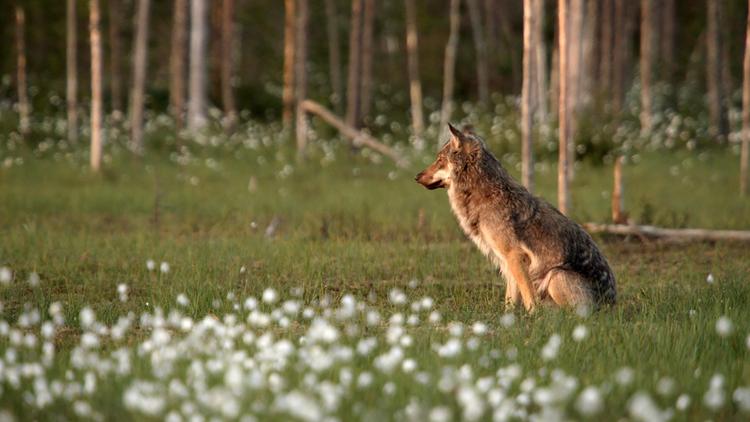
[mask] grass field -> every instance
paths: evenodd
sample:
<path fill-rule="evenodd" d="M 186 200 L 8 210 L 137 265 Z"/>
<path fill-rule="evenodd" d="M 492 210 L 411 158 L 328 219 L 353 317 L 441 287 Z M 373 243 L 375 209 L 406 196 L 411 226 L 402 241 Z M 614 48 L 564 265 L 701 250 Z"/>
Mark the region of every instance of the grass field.
<path fill-rule="evenodd" d="M 750 413 L 750 246 L 730 243 L 643 243 L 635 239 L 597 238 L 618 277 L 619 305 L 588 315 L 543 308 L 533 315 L 504 309 L 502 279 L 461 233 L 450 212 L 444 192 L 427 192 L 412 180 L 429 155 L 417 156 L 409 170 L 396 169 L 389 163 L 350 155 L 345 148 L 315 152 L 307 163 L 297 164 L 291 151 L 262 145 L 258 148 L 196 148 L 192 155 L 153 151 L 141 161 L 116 150 L 102 175 L 89 174 L 84 154 L 15 151 L 0 172 L 0 316 L 0 410 L 19 419 L 190 419 L 202 415 L 221 419 L 302 420 L 484 420 L 568 418 L 598 420 L 746 420 Z M 671 227 L 750 228 L 750 201 L 737 198 L 737 157 L 731 153 L 710 150 L 699 152 L 654 152 L 641 154 L 626 168 L 626 207 L 636 221 Z M 609 214 L 610 168 L 585 164 L 578 169 L 573 186 L 574 219 L 605 222 Z M 538 170 L 539 194 L 554 202 L 555 166 L 542 163 Z M 504 155 L 503 162 L 518 176 L 514 158 Z"/>

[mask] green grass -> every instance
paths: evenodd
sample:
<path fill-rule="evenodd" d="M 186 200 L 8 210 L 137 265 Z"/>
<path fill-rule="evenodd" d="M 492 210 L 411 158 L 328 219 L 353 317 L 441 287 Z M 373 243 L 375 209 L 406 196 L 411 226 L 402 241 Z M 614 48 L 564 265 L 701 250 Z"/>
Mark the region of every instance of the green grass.
<path fill-rule="evenodd" d="M 233 312 L 232 292 L 240 305 L 248 295 L 260 297 L 266 287 L 274 287 L 286 298 L 292 288 L 301 287 L 305 304 L 329 297 L 335 304 L 349 292 L 386 317 L 394 312 L 411 313 L 388 302 L 391 288 L 403 289 L 412 301 L 424 296 L 433 297 L 443 322 L 408 328 L 415 342 L 408 352 L 434 380 L 425 387 L 399 371 L 389 376 L 376 374 L 375 388 L 351 392 L 334 413 L 342 418 L 404 417 L 404 409 L 413 398 L 426 409 L 445 404 L 459 417 L 455 391 L 441 392 L 435 385 L 445 365 L 470 364 L 477 379 L 515 362 L 540 385 L 547 385 L 555 367 L 577 379 L 576 392 L 561 407 L 575 416 L 574 400 L 581 386 L 597 385 L 604 394 L 605 412 L 594 417 L 614 420 L 628 413 L 628 401 L 636 391 L 648 391 L 661 408 L 673 407 L 678 394 L 687 393 L 693 400 L 686 411 L 676 411 L 676 419 L 743 419 L 731 394 L 737 387 L 750 385 L 750 353 L 745 343 L 750 330 L 750 247 L 742 243 L 641 243 L 638 239 L 597 238 L 614 269 L 618 282 L 619 304 L 583 319 L 572 312 L 543 308 L 531 317 L 517 311 L 517 324 L 505 329 L 498 320 L 505 313 L 502 278 L 460 233 L 443 192 L 428 192 L 412 181 L 421 163 L 408 170 L 396 170 L 389 163 L 375 164 L 338 150 L 338 159 L 322 166 L 318 157 L 299 165 L 285 149 L 280 151 L 213 151 L 183 167 L 155 153 L 141 161 L 117 153 L 101 176 L 88 173 L 81 157 L 57 160 L 21 152 L 24 164 L 0 170 L 0 263 L 14 270 L 15 281 L 0 288 L 4 319 L 14 325 L 22 313 L 61 301 L 69 328 L 56 334 L 57 357 L 47 376 L 73 371 L 69 357 L 80 340 L 79 311 L 89 305 L 103 323 L 112 324 L 122 315 L 175 308 L 175 296 L 185 292 L 191 302 L 182 312 L 195 319 Z M 625 166 L 627 209 L 634 220 L 663 226 L 744 229 L 750 227 L 750 201 L 737 198 L 737 158 L 719 151 L 643 153 L 636 164 Z M 606 221 L 609 213 L 610 168 L 584 165 L 577 171 L 573 186 L 573 217 L 579 221 Z M 123 392 L 134 378 L 153 378 L 150 364 L 135 354 L 131 376 L 101 378 L 96 392 L 83 397 L 107 419 L 139 418 L 123 405 Z M 491 327 L 474 351 L 465 351 L 459 360 L 442 359 L 433 353 L 431 345 L 446 342 L 448 321 L 483 321 Z M 61 399 L 39 411 L 25 401 L 23 392 L 0 382 L 0 407 L 23 419 L 55 419 L 58 415 L 75 416 L 71 403 Z M 715 413 L 701 403 L 713 374 L 725 376 L 726 404 Z M 555 166 L 551 164 L 537 174 L 540 194 L 554 201 Z M 549 363 L 542 360 L 539 352 L 555 332 L 563 337 L 560 354 Z M 732 320 L 735 331 L 725 339 L 718 336 L 714 325 L 722 314 Z M 626 365 L 634 370 L 634 383 L 622 386 L 614 382 L 615 372 Z M 266 388 L 246 400 L 243 410 L 274 399 Z M 124 344 L 134 346 L 150 336 L 149 329 L 132 329 Z M 355 373 L 372 369 L 372 358 L 357 357 L 348 365 Z M 302 385 L 303 374 L 292 365 L 283 372 L 290 385 Z M 148 272 L 146 260 L 170 263 L 170 273 Z M 663 376 L 675 380 L 674 391 L 661 395 L 655 392 Z M 578 344 L 570 336 L 579 323 L 587 326 L 590 336 Z M 129 285 L 129 300 L 121 303 L 116 292 L 119 282 Z M 39 273 L 42 283 L 34 288 L 24 281 L 32 271 Z M 399 393 L 389 397 L 380 388 L 391 380 Z M 302 334 L 301 327 L 286 330 L 272 329 L 279 336 Z M 0 336 L 0 354 L 12 346 L 8 338 Z M 274 219 L 279 227 L 270 238 L 264 232 Z M 285 419 L 267 407 L 258 414 Z M 382 336 L 385 323 L 368 331 Z M 287 164 L 294 169 L 288 176 L 279 176 Z M 219 164 L 215 170 L 205 164 L 209 157 Z M 104 352 L 119 347 L 105 341 Z M 339 377 L 331 370 L 319 379 Z M 531 404 L 526 411 L 538 412 L 539 404 Z M 714 274 L 715 284 L 706 283 L 707 274 Z M 510 390 L 519 395 L 519 379 Z M 356 345 L 357 336 L 342 343 Z M 381 342 L 377 354 L 388 350 Z M 252 177 L 257 189 L 248 189 Z M 496 349 L 502 356 L 489 358 Z"/>

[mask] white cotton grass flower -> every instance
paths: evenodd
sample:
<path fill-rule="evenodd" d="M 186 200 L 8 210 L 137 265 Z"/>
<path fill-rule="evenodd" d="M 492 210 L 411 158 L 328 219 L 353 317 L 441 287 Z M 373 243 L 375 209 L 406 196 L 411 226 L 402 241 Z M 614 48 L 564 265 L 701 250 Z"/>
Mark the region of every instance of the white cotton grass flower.
<path fill-rule="evenodd" d="M 149 272 L 150 271 L 154 271 L 156 268 L 156 264 L 154 260 L 150 259 L 149 258 L 146 262 L 146 266 Z"/>
<path fill-rule="evenodd" d="M 628 410 L 631 417 L 635 420 L 646 422 L 665 422 L 671 420 L 673 416 L 673 412 L 671 409 L 661 410 L 648 393 L 641 391 L 639 391 L 632 396 L 628 405 Z"/>
<path fill-rule="evenodd" d="M 665 397 L 670 396 L 673 394 L 676 387 L 676 381 L 670 377 L 666 376 L 659 379 L 657 383 L 656 390 L 658 394 Z"/>
<path fill-rule="evenodd" d="M 392 288 L 389 293 L 389 301 L 394 305 L 400 306 L 405 304 L 407 301 L 407 295 L 401 290 L 397 288 Z"/>
<path fill-rule="evenodd" d="M 599 413 L 603 410 L 604 402 L 600 390 L 594 386 L 588 386 L 579 395 L 575 404 L 576 410 L 582 415 L 586 417 L 590 417 Z"/>
<path fill-rule="evenodd" d="M 683 412 L 687 410 L 691 403 L 691 399 L 689 395 L 682 393 L 677 399 L 675 404 L 675 408 L 679 411 Z"/>
<path fill-rule="evenodd" d="M 430 422 L 449 422 L 453 420 L 453 416 L 452 412 L 450 408 L 446 406 L 438 406 L 431 409 L 429 413 L 429 417 L 428 418 Z"/>
<path fill-rule="evenodd" d="M 278 299 L 278 294 L 276 290 L 272 288 L 266 288 L 262 294 L 262 300 L 264 303 L 271 304 L 275 303 Z"/>
<path fill-rule="evenodd" d="M 721 337 L 726 337 L 730 335 L 733 331 L 733 324 L 731 320 L 726 316 L 721 316 L 716 322 L 715 327 L 716 333 Z"/>
<path fill-rule="evenodd" d="M 119 299 L 122 302 L 126 302 L 128 299 L 128 289 L 129 291 L 127 284 L 123 283 L 119 283 L 117 287 L 117 291 Z"/>
<path fill-rule="evenodd" d="M 167 262 L 166 261 L 162 261 L 160 265 L 160 271 L 162 274 L 166 274 L 170 272 L 170 264 Z"/>
<path fill-rule="evenodd" d="M 473 333 L 480 336 L 486 334 L 488 329 L 486 324 L 482 322 L 478 321 L 472 325 L 472 329 Z"/>
<path fill-rule="evenodd" d="M 706 278 L 706 282 L 709 284 L 713 284 L 715 281 L 714 275 L 711 273 L 709 273 Z"/>
<path fill-rule="evenodd" d="M 556 358 L 559 351 L 560 346 L 562 342 L 560 335 L 555 333 L 550 337 L 548 341 L 543 347 L 541 353 L 542 359 L 545 361 L 550 361 Z"/>
<path fill-rule="evenodd" d="M 516 318 L 514 314 L 509 312 L 504 314 L 500 317 L 500 322 L 503 327 L 508 328 L 514 325 L 516 320 Z"/>
<path fill-rule="evenodd" d="M 726 399 L 726 394 L 724 390 L 724 377 L 720 374 L 714 374 L 711 379 L 709 384 L 709 388 L 703 396 L 703 402 L 706 407 L 713 411 L 716 411 L 720 409 L 724 406 Z"/>
<path fill-rule="evenodd" d="M 40 283 L 40 278 L 39 274 L 35 272 L 31 272 L 29 275 L 28 280 L 27 280 L 29 284 L 32 288 L 37 287 Z"/>
<path fill-rule="evenodd" d="M 615 374 L 615 380 L 619 385 L 623 386 L 627 386 L 631 384 L 634 380 L 635 376 L 635 371 L 631 368 L 626 366 L 626 367 L 619 368 Z"/>
<path fill-rule="evenodd" d="M 572 337 L 574 341 L 579 342 L 583 341 L 584 340 L 588 337 L 588 329 L 585 325 L 581 324 L 578 324 L 574 329 L 572 333 Z"/>
<path fill-rule="evenodd" d="M 13 273 L 11 269 L 6 266 L 2 266 L 4 267 L 0 267 L 0 284 L 6 285 L 10 283 L 11 282 L 13 277 Z"/>
<path fill-rule="evenodd" d="M 176 297 L 176 301 L 178 305 L 184 307 L 188 306 L 190 302 L 186 294 L 185 293 L 181 293 Z"/>
<path fill-rule="evenodd" d="M 750 413 L 750 387 L 739 387 L 734 391 L 732 396 L 733 400 L 737 405 L 740 410 L 745 413 Z"/>
<path fill-rule="evenodd" d="M 79 314 L 79 319 L 81 327 L 85 329 L 91 327 L 94 323 L 96 318 L 94 312 L 89 306 L 82 308 Z"/>

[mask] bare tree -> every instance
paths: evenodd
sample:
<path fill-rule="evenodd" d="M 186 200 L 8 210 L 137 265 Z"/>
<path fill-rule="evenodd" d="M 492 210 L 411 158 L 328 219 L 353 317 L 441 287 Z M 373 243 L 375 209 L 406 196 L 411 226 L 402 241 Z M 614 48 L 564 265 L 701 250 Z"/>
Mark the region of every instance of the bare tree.
<path fill-rule="evenodd" d="M 361 102 L 361 80 L 362 58 L 361 52 L 362 42 L 363 7 L 362 0 L 352 0 L 352 4 L 350 24 L 349 59 L 347 83 L 347 103 L 345 120 L 348 125 L 353 127 L 358 128 Z"/>
<path fill-rule="evenodd" d="M 547 59 L 547 49 L 544 37 L 545 0 L 533 0 L 533 35 L 535 48 L 534 65 L 534 73 L 536 78 L 535 89 L 537 95 L 536 104 L 536 111 L 540 121 L 545 120 L 548 113 L 548 82 Z"/>
<path fill-rule="evenodd" d="M 191 0 L 190 49 L 190 70 L 188 116 L 188 129 L 195 130 L 202 128 L 206 123 L 206 47 L 207 17 L 207 8 L 206 0 Z"/>
<path fill-rule="evenodd" d="M 478 97 L 480 102 L 486 103 L 489 98 L 488 76 L 487 53 L 484 32 L 482 25 L 481 13 L 478 0 L 467 0 L 467 4 L 470 18 L 477 62 L 477 81 Z"/>
<path fill-rule="evenodd" d="M 743 126 L 740 165 L 740 192 L 742 196 L 746 196 L 748 192 L 750 161 L 750 0 L 748 2 L 748 12 L 746 30 L 745 49 L 743 67 L 743 99 L 742 122 Z"/>
<path fill-rule="evenodd" d="M 631 68 L 631 42 L 636 24 L 635 13 L 637 9 L 633 5 L 630 0 L 615 0 L 614 32 L 614 40 L 612 58 L 612 111 L 616 114 L 622 110 L 626 88 L 626 80 Z"/>
<path fill-rule="evenodd" d="M 332 96 L 332 102 L 336 111 L 340 114 L 343 108 L 343 89 L 341 71 L 341 66 L 340 49 L 337 12 L 334 0 L 325 0 L 325 6 L 327 26 L 329 65 L 330 82 L 333 93 Z"/>
<path fill-rule="evenodd" d="M 283 124 L 286 129 L 291 128 L 293 112 L 295 104 L 294 82 L 295 66 L 295 45 L 296 5 L 296 0 L 284 0 L 285 13 L 284 30 L 284 61 L 283 70 L 282 117 Z"/>
<path fill-rule="evenodd" d="M 611 207 L 613 224 L 622 224 L 626 223 L 627 218 L 624 211 L 624 185 L 622 175 L 622 169 L 623 157 L 618 155 L 615 159 L 613 173 L 613 189 Z"/>
<path fill-rule="evenodd" d="M 640 120 L 642 133 L 647 134 L 652 130 L 652 94 L 651 90 L 653 65 L 654 46 L 653 23 L 653 0 L 641 0 L 641 32 L 640 55 L 641 98 L 641 105 Z"/>
<path fill-rule="evenodd" d="M 132 149 L 138 154 L 143 154 L 143 117 L 145 97 L 145 91 L 146 65 L 148 42 L 149 9 L 150 7 L 149 0 L 138 0 L 136 8 L 136 28 L 133 59 L 133 85 L 131 97 L 131 106 L 130 110 L 131 122 L 131 135 Z"/>
<path fill-rule="evenodd" d="M 307 141 L 307 129 L 308 131 L 307 118 L 302 103 L 306 99 L 307 93 L 307 30 L 309 17 L 308 0 L 298 0 L 298 4 L 296 28 L 296 55 L 295 59 L 296 67 L 295 77 L 296 81 L 296 135 L 298 155 L 304 157 Z"/>
<path fill-rule="evenodd" d="M 67 0 L 66 13 L 66 95 L 67 121 L 67 138 L 70 143 L 76 143 L 78 138 L 77 115 L 77 97 L 78 83 L 77 60 L 77 43 L 76 0 Z"/>
<path fill-rule="evenodd" d="M 676 15 L 676 9 L 675 0 L 662 0 L 660 9 L 661 13 L 660 34 L 659 43 L 660 41 L 660 57 L 662 74 L 661 76 L 664 81 L 671 83 L 674 73 L 675 59 Z"/>
<path fill-rule="evenodd" d="M 363 118 L 369 115 L 372 101 L 373 71 L 373 56 L 374 52 L 373 45 L 374 35 L 375 5 L 375 0 L 364 0 L 363 19 L 362 50 L 362 67 L 361 90 L 361 103 L 357 120 L 361 122 Z"/>
<path fill-rule="evenodd" d="M 443 95 L 441 111 L 440 132 L 447 131 L 447 126 L 451 118 L 453 110 L 453 95 L 455 80 L 455 72 L 456 56 L 460 30 L 460 0 L 451 0 L 449 8 L 450 18 L 450 27 L 448 40 L 445 49 L 443 77 Z M 441 147 L 439 138 L 437 147 Z"/>
<path fill-rule="evenodd" d="M 534 77 L 534 42 L 536 41 L 533 35 L 535 27 L 534 18 L 534 9 L 533 0 L 524 0 L 523 25 L 523 80 L 522 89 L 521 112 L 522 154 L 522 180 L 523 184 L 529 191 L 533 191 L 534 178 L 533 175 L 533 138 L 532 133 L 534 112 L 532 102 L 532 96 Z"/>
<path fill-rule="evenodd" d="M 568 121 L 569 117 L 568 108 L 568 60 L 569 56 L 568 47 L 568 14 L 569 0 L 558 0 L 558 22 L 559 80 L 559 103 L 558 107 L 559 119 L 559 126 L 558 130 L 559 134 L 558 183 L 558 208 L 563 214 L 567 214 L 569 210 L 568 168 Z"/>
<path fill-rule="evenodd" d="M 598 83 L 601 93 L 610 94 L 613 92 L 611 85 L 613 80 L 614 52 L 615 33 L 621 30 L 615 27 L 615 0 L 602 0 L 601 23 L 600 57 Z"/>
<path fill-rule="evenodd" d="M 707 31 L 706 35 L 707 45 L 707 72 L 708 100 L 710 120 L 710 129 L 713 134 L 725 137 L 728 132 L 728 125 L 726 108 L 724 100 L 725 95 L 722 77 L 722 23 L 721 19 L 722 13 L 722 0 L 707 0 Z"/>
<path fill-rule="evenodd" d="M 235 11 L 235 0 L 223 0 L 221 11 L 221 58 L 220 62 L 221 72 L 221 94 L 223 107 L 225 115 L 225 123 L 228 128 L 232 128 L 237 120 L 237 114 L 233 92 L 232 85 L 233 64 L 234 34 L 234 23 L 233 18 Z"/>
<path fill-rule="evenodd" d="M 100 13 L 99 0 L 90 0 L 89 22 L 90 26 L 91 68 L 91 136 L 90 163 L 91 167 L 95 172 L 99 171 L 101 164 L 103 138 L 102 129 L 102 52 L 100 26 Z"/>
<path fill-rule="evenodd" d="M 420 140 L 424 131 L 424 126 L 421 82 L 419 72 L 418 47 L 418 41 L 416 15 L 416 8 L 414 0 L 405 0 L 406 18 L 406 41 L 408 68 L 408 72 L 410 91 L 413 135 Z"/>
<path fill-rule="evenodd" d="M 110 59 L 110 90 L 112 111 L 119 117 L 123 110 L 122 77 L 122 48 L 121 29 L 122 25 L 121 21 L 123 13 L 122 0 L 108 0 L 109 22 L 109 47 L 111 54 L 109 55 Z"/>
<path fill-rule="evenodd" d="M 15 8 L 16 51 L 17 55 L 17 85 L 18 99 L 19 121 L 19 131 L 24 136 L 28 134 L 30 127 L 30 107 L 27 90 L 26 65 L 25 30 L 25 14 L 24 9 L 18 5 Z"/>
<path fill-rule="evenodd" d="M 576 147 L 575 142 L 577 134 L 577 119 L 583 96 L 581 86 L 585 84 L 584 80 L 585 68 L 583 64 L 583 57 L 584 53 L 583 44 L 584 6 L 583 0 L 570 0 L 567 6 L 568 25 L 566 33 L 567 43 L 567 56 L 566 73 L 568 78 L 567 83 L 567 98 L 566 103 L 567 123 L 566 128 L 568 132 L 566 143 L 568 149 L 566 166 L 568 174 L 568 182 L 573 181 L 575 167 L 574 166 Z"/>
<path fill-rule="evenodd" d="M 187 40 L 187 0 L 174 0 L 172 35 L 169 67 L 170 69 L 170 111 L 174 118 L 178 128 L 182 128 L 184 124 L 185 102 L 185 68 Z"/>

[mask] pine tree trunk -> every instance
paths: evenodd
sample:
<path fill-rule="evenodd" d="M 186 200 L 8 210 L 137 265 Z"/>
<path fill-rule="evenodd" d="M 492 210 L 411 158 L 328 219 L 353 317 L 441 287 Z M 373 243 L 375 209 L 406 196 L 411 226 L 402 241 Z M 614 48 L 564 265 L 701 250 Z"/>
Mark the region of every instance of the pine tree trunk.
<path fill-rule="evenodd" d="M 600 89 L 600 93 L 605 97 L 613 92 L 612 85 L 613 78 L 615 33 L 622 30 L 614 26 L 615 18 L 615 0 L 603 0 L 601 14 L 601 37 L 600 44 L 598 84 Z"/>
<path fill-rule="evenodd" d="M 102 117 L 103 112 L 102 101 L 102 52 L 100 26 L 100 13 L 99 0 L 90 0 L 90 12 L 89 16 L 90 32 L 91 62 L 91 135 L 90 164 L 93 171 L 98 172 L 101 165 L 103 138 L 102 129 Z"/>
<path fill-rule="evenodd" d="M 722 27 L 721 14 L 722 0 L 707 0 L 707 32 L 706 36 L 707 42 L 707 75 L 708 97 L 710 121 L 710 131 L 719 141 L 723 141 L 728 132 L 728 125 L 724 99 L 725 95 L 722 77 Z"/>
<path fill-rule="evenodd" d="M 191 5 L 190 34 L 190 64 L 188 118 L 188 128 L 192 131 L 198 130 L 205 126 L 206 122 L 206 54 L 207 8 L 206 0 L 192 0 L 190 4 Z"/>
<path fill-rule="evenodd" d="M 641 110 L 640 114 L 641 132 L 645 135 L 650 133 L 652 129 L 652 94 L 651 90 L 652 80 L 654 40 L 653 31 L 653 0 L 641 0 L 641 33 L 640 56 L 641 96 Z"/>
<path fill-rule="evenodd" d="M 614 163 L 613 178 L 613 185 L 612 202 L 611 206 L 612 210 L 612 220 L 614 224 L 623 224 L 627 223 L 624 211 L 624 193 L 623 191 L 624 187 L 622 177 L 622 166 L 623 156 L 617 156 Z"/>
<path fill-rule="evenodd" d="M 524 0 L 523 19 L 523 75 L 521 109 L 522 156 L 522 181 L 524 186 L 531 192 L 533 192 L 534 186 L 533 136 L 532 135 L 534 110 L 532 104 L 532 99 L 533 81 L 535 80 L 534 69 L 534 43 L 537 41 L 533 35 L 535 31 L 534 13 L 534 0 Z"/>
<path fill-rule="evenodd" d="M 180 129 L 184 126 L 185 102 L 185 78 L 186 74 L 185 70 L 186 58 L 187 36 L 187 0 L 174 0 L 173 20 L 170 59 L 170 111 L 174 118 L 177 128 Z"/>
<path fill-rule="evenodd" d="M 424 125 L 421 82 L 419 72 L 418 49 L 418 41 L 416 16 L 416 8 L 414 0 L 405 0 L 406 16 L 406 42 L 408 65 L 408 73 L 410 89 L 411 107 L 413 134 L 416 139 L 421 139 L 424 131 Z"/>
<path fill-rule="evenodd" d="M 533 0 L 533 21 L 534 25 L 533 34 L 535 49 L 534 71 L 536 79 L 535 91 L 537 95 L 536 103 L 537 107 L 536 111 L 539 121 L 545 121 L 549 112 L 548 108 L 548 81 L 547 58 L 547 48 L 544 36 L 545 6 L 545 0 Z"/>
<path fill-rule="evenodd" d="M 618 115 L 621 111 L 623 107 L 626 92 L 627 76 L 631 72 L 630 58 L 631 40 L 635 26 L 635 20 L 634 13 L 636 9 L 630 0 L 615 0 L 614 25 L 614 36 L 612 58 L 612 81 L 611 85 L 612 111 L 614 115 Z"/>
<path fill-rule="evenodd" d="M 583 62 L 583 38 L 584 4 L 583 0 L 570 0 L 567 6 L 568 24 L 567 30 L 568 52 L 566 71 L 568 76 L 567 85 L 567 102 L 566 106 L 567 118 L 567 134 L 566 144 L 568 148 L 566 169 L 568 173 L 568 184 L 574 178 L 577 129 L 577 121 L 579 109 L 581 105 L 584 92 L 581 88 L 585 72 Z"/>
<path fill-rule="evenodd" d="M 225 115 L 225 127 L 232 129 L 237 119 L 237 114 L 232 86 L 233 67 L 234 61 L 233 57 L 234 41 L 234 23 L 233 19 L 235 12 L 235 0 L 223 0 L 221 22 L 222 20 L 221 33 L 221 94 L 223 107 Z"/>
<path fill-rule="evenodd" d="M 448 130 L 447 125 L 450 121 L 454 107 L 453 100 L 453 94 L 455 82 L 455 74 L 456 56 L 460 30 L 460 0 L 451 0 L 449 8 L 449 17 L 450 27 L 448 40 L 445 48 L 443 78 L 443 95 L 441 111 L 441 118 L 439 130 L 441 134 Z M 438 143 L 437 147 L 440 148 L 442 139 L 438 139 Z"/>
<path fill-rule="evenodd" d="M 306 99 L 307 93 L 307 30 L 309 17 L 308 0 L 298 0 L 298 4 L 296 28 L 296 38 L 295 42 L 297 51 L 295 59 L 296 69 L 295 75 L 296 83 L 296 135 L 298 156 L 304 157 L 307 141 L 307 132 L 308 128 L 306 115 L 302 103 Z"/>
<path fill-rule="evenodd" d="M 111 104 L 112 110 L 118 118 L 123 111 L 122 74 L 122 64 L 121 59 L 123 56 L 122 52 L 121 33 L 121 22 L 123 11 L 121 0 L 109 0 L 109 25 L 110 69 L 110 86 Z"/>
<path fill-rule="evenodd" d="M 19 121 L 19 130 L 22 136 L 28 135 L 30 128 L 30 106 L 28 96 L 27 85 L 25 35 L 25 14 L 24 9 L 20 6 L 16 6 L 15 11 L 16 35 L 17 71 L 17 87 L 18 99 Z"/>
<path fill-rule="evenodd" d="M 568 108 L 568 60 L 569 56 L 568 47 L 568 12 L 569 0 L 558 0 L 558 20 L 559 66 L 559 104 L 558 108 L 559 118 L 559 126 L 558 130 L 559 134 L 558 183 L 558 208 L 561 213 L 568 214 L 569 208 L 568 169 L 568 121 L 569 117 Z"/>
<path fill-rule="evenodd" d="M 78 136 L 77 115 L 77 97 L 78 85 L 77 62 L 77 37 L 76 0 L 67 0 L 66 13 L 66 97 L 67 119 L 67 140 L 72 144 L 77 143 Z"/>
<path fill-rule="evenodd" d="M 295 84 L 294 76 L 295 72 L 295 45 L 296 5 L 296 0 L 284 0 L 285 13 L 284 32 L 284 53 L 283 76 L 282 109 L 282 120 L 285 129 L 290 129 L 292 124 L 292 117 L 294 112 L 295 100 L 294 88 Z"/>
<path fill-rule="evenodd" d="M 330 81 L 332 92 L 331 100 L 337 113 L 341 114 L 343 110 L 343 89 L 341 71 L 340 47 L 338 25 L 338 20 L 336 8 L 334 0 L 325 0 L 326 21 L 327 25 L 329 64 Z"/>
<path fill-rule="evenodd" d="M 362 54 L 361 49 L 362 45 L 363 7 L 362 0 L 352 0 L 350 27 L 349 56 L 347 86 L 347 103 L 345 120 L 348 125 L 357 128 L 359 127 L 359 121 L 361 101 L 361 84 Z"/>
<path fill-rule="evenodd" d="M 676 16 L 676 11 L 675 0 L 662 0 L 661 9 L 662 21 L 660 25 L 661 30 L 660 45 L 660 52 L 662 75 L 662 79 L 666 82 L 671 84 L 673 80 L 675 64 L 675 49 L 676 26 L 675 22 Z"/>
<path fill-rule="evenodd" d="M 149 0 L 138 0 L 136 10 L 136 31 L 134 44 L 133 65 L 133 87 L 131 97 L 131 135 L 132 149 L 138 154 L 142 154 L 144 149 L 143 136 L 143 116 L 145 97 L 146 62 L 147 58 L 149 14 Z"/>
<path fill-rule="evenodd" d="M 478 98 L 480 102 L 487 103 L 489 98 L 487 54 L 484 31 L 482 25 L 481 13 L 478 0 L 467 0 L 467 3 L 472 30 L 472 34 L 475 48 L 476 60 Z"/>
<path fill-rule="evenodd" d="M 743 126 L 742 135 L 742 141 L 740 162 L 740 192 L 742 196 L 747 196 L 750 182 L 750 147 L 750 0 L 748 2 L 748 12 L 746 28 L 745 49 L 743 67 L 743 98 L 742 121 Z"/>
<path fill-rule="evenodd" d="M 486 62 L 489 69 L 497 69 L 497 42 L 498 38 L 497 35 L 496 14 L 497 0 L 483 0 L 483 26 L 485 30 Z M 492 71 L 488 76 L 488 84 L 492 87 L 494 87 L 493 82 Z"/>
<path fill-rule="evenodd" d="M 361 104 L 359 108 L 359 114 L 357 121 L 361 123 L 364 118 L 369 115 L 372 101 L 373 69 L 373 42 L 375 10 L 375 0 L 364 0 L 362 47 L 362 68 L 361 91 Z"/>

